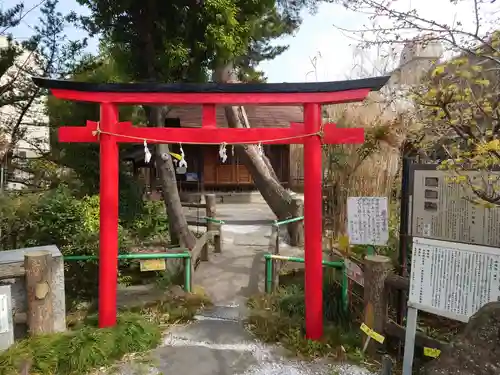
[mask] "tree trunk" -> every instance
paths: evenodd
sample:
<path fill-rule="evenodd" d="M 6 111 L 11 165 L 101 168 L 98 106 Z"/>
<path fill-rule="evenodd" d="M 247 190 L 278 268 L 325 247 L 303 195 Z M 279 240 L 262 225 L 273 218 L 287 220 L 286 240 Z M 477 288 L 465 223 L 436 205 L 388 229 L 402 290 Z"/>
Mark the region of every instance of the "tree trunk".
<path fill-rule="evenodd" d="M 155 148 L 155 159 L 156 167 L 159 172 L 163 195 L 170 227 L 170 234 L 171 238 L 178 237 L 180 244 L 190 249 L 194 247 L 196 243 L 196 238 L 190 230 L 185 217 L 177 187 L 175 169 L 169 152 L 169 148 L 167 144 L 158 144 Z M 163 127 L 164 121 L 164 115 L 161 107 L 156 106 L 148 107 L 148 118 L 149 126 Z"/>
<path fill-rule="evenodd" d="M 279 219 L 284 219 L 290 217 L 291 213 L 291 206 L 293 199 L 292 195 L 285 189 L 281 185 L 277 179 L 273 169 L 268 167 L 268 163 L 264 162 L 264 156 L 260 155 L 256 145 L 235 145 L 235 149 L 252 176 L 256 186 L 271 209 Z M 238 115 L 240 107 L 232 106 L 225 107 L 225 112 L 229 127 L 234 128 L 244 128 L 241 122 Z"/>
<path fill-rule="evenodd" d="M 264 155 L 260 155 L 255 145 L 236 145 L 235 148 L 252 177 L 257 188 L 275 215 L 281 220 L 293 217 L 298 212 L 302 212 L 302 208 L 298 208 L 297 204 L 303 205 L 289 193 L 280 183 L 276 175 L 268 158 Z M 243 106 L 226 106 L 225 111 L 226 119 L 230 128 L 251 128 Z M 231 73 L 232 71 L 232 64 L 218 67 L 214 75 L 215 79 L 219 82 L 228 82 L 232 81 Z M 294 246 L 300 245 L 303 238 L 302 234 L 297 232 L 303 230 L 303 225 L 288 225 L 289 238 Z"/>
<path fill-rule="evenodd" d="M 51 290 L 52 284 L 52 254 L 48 251 L 40 251 L 25 254 L 24 262 L 27 303 L 27 323 L 30 336 L 54 333 L 54 324 L 53 303 Z"/>

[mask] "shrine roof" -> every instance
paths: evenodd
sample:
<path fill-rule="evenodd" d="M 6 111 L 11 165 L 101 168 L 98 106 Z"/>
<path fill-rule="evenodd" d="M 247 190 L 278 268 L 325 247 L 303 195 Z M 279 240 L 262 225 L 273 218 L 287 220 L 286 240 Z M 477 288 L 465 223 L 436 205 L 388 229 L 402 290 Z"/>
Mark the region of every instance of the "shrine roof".
<path fill-rule="evenodd" d="M 326 82 L 288 83 L 204 83 L 200 84 L 194 83 L 100 83 L 82 82 L 66 80 L 56 80 L 37 77 L 32 78 L 34 83 L 41 88 L 63 90 L 90 92 L 127 93 L 201 93 L 205 94 L 214 93 L 257 93 L 291 94 L 296 93 L 322 93 L 364 89 L 368 89 L 372 91 L 377 91 L 385 85 L 390 76 L 377 77 L 362 79 Z"/>

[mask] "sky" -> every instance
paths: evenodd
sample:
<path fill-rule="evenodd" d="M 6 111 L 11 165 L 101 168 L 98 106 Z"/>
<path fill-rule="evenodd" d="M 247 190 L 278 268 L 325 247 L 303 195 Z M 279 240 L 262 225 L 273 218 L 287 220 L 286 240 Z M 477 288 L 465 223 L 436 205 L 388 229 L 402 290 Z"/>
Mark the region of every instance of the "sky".
<path fill-rule="evenodd" d="M 290 46 L 287 51 L 273 60 L 262 63 L 260 67 L 264 70 L 269 82 L 292 82 L 341 80 L 349 78 L 352 74 L 353 67 L 359 59 L 354 57 L 356 40 L 337 29 L 334 25 L 347 29 L 356 30 L 362 29 L 364 24 L 368 24 L 368 16 L 347 10 L 342 5 L 334 4 L 321 4 L 316 14 L 304 13 L 302 26 L 295 35 L 284 38 L 280 42 Z M 403 10 L 416 9 L 422 16 L 442 22 L 461 21 L 465 24 L 472 22 L 472 15 L 469 7 L 470 1 L 463 1 L 460 5 L 455 5 L 449 0 L 412 0 L 397 0 L 396 5 Z M 12 31 L 17 39 L 27 38 L 33 31 L 29 26 L 35 24 L 40 13 L 37 8 L 25 17 L 22 24 Z M 63 14 L 73 10 L 82 14 L 87 13 L 86 9 L 78 5 L 75 0 L 60 0 L 59 9 Z M 75 39 L 81 37 L 81 31 L 70 27 L 67 32 L 70 39 Z M 20 0 L 0 0 L 0 8 L 8 8 Z M 38 4 L 42 0 L 24 0 L 26 10 Z M 91 40 L 89 47 L 90 51 L 97 51 L 97 40 Z M 493 4 L 497 9 L 499 5 Z M 368 64 L 365 59 L 363 64 Z M 316 69 L 313 65 L 314 60 Z"/>

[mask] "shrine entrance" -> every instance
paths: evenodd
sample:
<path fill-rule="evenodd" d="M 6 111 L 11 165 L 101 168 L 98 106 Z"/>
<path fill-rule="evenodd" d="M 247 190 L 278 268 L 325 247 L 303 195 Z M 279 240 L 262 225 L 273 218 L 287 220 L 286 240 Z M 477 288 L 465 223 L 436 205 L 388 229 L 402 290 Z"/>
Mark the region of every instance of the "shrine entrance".
<path fill-rule="evenodd" d="M 322 144 L 358 144 L 364 142 L 364 128 L 336 128 L 334 124 L 322 124 L 321 105 L 363 101 L 370 91 L 379 90 L 387 82 L 388 76 L 358 80 L 318 83 L 232 84 L 167 84 L 151 83 L 105 84 L 53 80 L 35 77 L 34 83 L 42 88 L 49 89 L 55 97 L 66 100 L 100 103 L 100 122 L 87 121 L 86 127 L 64 126 L 59 129 L 59 142 L 100 142 L 100 239 L 99 262 L 99 326 L 103 328 L 115 325 L 117 312 L 118 220 L 118 170 L 119 162 L 118 143 L 147 143 L 213 145 L 252 144 L 304 144 L 304 195 L 306 334 L 309 339 L 318 340 L 323 336 L 322 247 Z M 217 128 L 215 119 L 216 105 L 304 105 L 304 124 L 291 124 L 290 128 L 241 128 L 237 129 Z M 118 105 L 202 105 L 202 128 L 160 128 L 134 127 L 130 122 L 119 122 Z"/>

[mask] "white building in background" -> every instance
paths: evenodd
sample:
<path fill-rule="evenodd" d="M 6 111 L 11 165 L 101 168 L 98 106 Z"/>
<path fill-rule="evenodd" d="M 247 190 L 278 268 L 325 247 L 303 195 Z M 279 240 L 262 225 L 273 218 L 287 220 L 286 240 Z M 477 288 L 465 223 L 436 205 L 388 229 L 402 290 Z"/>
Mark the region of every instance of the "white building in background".
<path fill-rule="evenodd" d="M 408 92 L 412 86 L 419 84 L 427 73 L 428 74 L 435 64 L 443 58 L 445 52 L 443 46 L 440 42 L 435 40 L 427 41 L 423 41 L 418 38 L 413 41 L 406 43 L 401 53 L 398 68 L 391 73 L 391 77 L 387 85 L 388 88 L 393 91 L 393 96 L 395 99 L 395 110 L 400 113 L 412 108 L 414 104 L 408 98 Z"/>
<path fill-rule="evenodd" d="M 21 159 L 28 158 L 36 158 L 42 152 L 46 152 L 50 150 L 49 126 L 49 120 L 45 108 L 45 103 L 46 98 L 42 97 L 34 100 L 24 115 L 22 115 L 22 109 L 14 105 L 6 105 L 0 108 L 0 129 L 9 143 L 11 142 L 13 129 L 16 123 L 21 119 L 17 133 L 23 135 L 15 144 L 11 144 L 12 153 Z M 33 54 L 29 51 L 25 51 L 17 57 L 14 65 L 5 72 L 0 78 L 0 87 L 15 79 L 14 84 L 14 90 L 19 86 L 23 86 L 30 81 L 32 72 L 37 70 Z M 29 175 L 22 171 L 18 170 L 12 171 L 11 180 L 7 179 L 6 167 L 8 164 L 8 154 L 0 165 L 0 187 L 7 189 L 23 189 L 25 185 L 17 181 L 28 179 Z M 6 37 L 0 35 L 0 49 L 4 49 L 9 45 Z M 1 96 L 5 94 L 0 91 Z"/>

